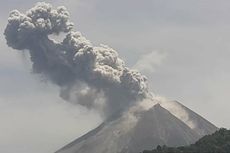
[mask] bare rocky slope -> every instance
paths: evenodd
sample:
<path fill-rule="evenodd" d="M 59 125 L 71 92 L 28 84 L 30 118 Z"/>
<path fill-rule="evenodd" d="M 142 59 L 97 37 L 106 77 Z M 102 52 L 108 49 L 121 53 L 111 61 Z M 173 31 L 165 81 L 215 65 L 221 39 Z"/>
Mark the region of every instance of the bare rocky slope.
<path fill-rule="evenodd" d="M 187 124 L 176 115 L 172 114 L 173 113 L 172 109 L 167 110 L 159 104 L 154 105 L 153 107 L 147 110 L 136 113 L 127 113 L 122 116 L 115 119 L 106 121 L 99 126 L 93 130 L 72 142 L 56 152 L 57 153 L 135 153 L 143 151 L 145 149 L 150 150 L 159 145 L 175 146 L 188 145 L 193 143 L 206 134 L 210 134 L 216 131 L 218 128 L 200 116 L 181 104 L 177 102 L 171 102 L 181 106 L 179 107 L 187 112 L 189 121 L 193 121 L 194 125 L 190 126 Z"/>

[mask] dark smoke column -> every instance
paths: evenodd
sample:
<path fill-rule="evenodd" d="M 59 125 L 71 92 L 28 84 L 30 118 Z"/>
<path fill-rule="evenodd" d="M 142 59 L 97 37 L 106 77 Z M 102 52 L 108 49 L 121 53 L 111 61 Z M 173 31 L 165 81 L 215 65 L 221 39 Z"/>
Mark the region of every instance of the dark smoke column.
<path fill-rule="evenodd" d="M 125 66 L 124 61 L 119 58 L 117 52 L 111 48 L 105 45 L 101 45 L 97 47 L 93 46 L 89 40 L 82 36 L 80 32 L 73 32 L 73 23 L 69 21 L 69 14 L 65 7 L 54 8 L 49 4 L 42 2 L 43 3 L 38 3 L 24 14 L 19 12 L 18 10 L 14 10 L 10 13 L 7 26 L 4 33 L 8 45 L 13 48 L 19 50 L 29 50 L 34 72 L 44 75 L 47 79 L 60 86 L 60 96 L 64 99 L 68 101 L 80 104 L 87 107 L 101 110 L 106 117 L 109 115 L 116 113 L 121 112 L 132 104 L 145 98 L 148 94 L 146 77 L 140 74 L 140 73 Z M 60 33 L 66 33 L 66 36 L 62 42 L 56 42 L 47 36 Z"/>

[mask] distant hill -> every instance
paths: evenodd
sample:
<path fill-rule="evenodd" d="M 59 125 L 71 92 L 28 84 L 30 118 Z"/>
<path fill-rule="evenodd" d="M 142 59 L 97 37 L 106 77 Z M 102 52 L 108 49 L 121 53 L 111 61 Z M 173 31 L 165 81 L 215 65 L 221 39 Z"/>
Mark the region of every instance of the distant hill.
<path fill-rule="evenodd" d="M 143 151 L 143 153 L 230 153 L 230 130 L 229 130 L 222 128 L 221 129 L 217 131 L 213 134 L 209 135 L 203 137 L 194 144 L 188 146 L 174 147 L 161 146 L 157 146 L 157 148 L 151 151 Z"/>

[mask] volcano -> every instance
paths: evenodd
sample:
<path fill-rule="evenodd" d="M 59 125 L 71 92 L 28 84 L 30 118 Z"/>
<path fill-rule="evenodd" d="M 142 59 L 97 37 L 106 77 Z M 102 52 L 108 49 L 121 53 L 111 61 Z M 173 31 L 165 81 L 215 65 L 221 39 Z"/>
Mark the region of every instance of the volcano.
<path fill-rule="evenodd" d="M 123 115 L 114 119 L 107 120 L 93 130 L 72 142 L 56 152 L 54 153 L 135 153 L 140 152 L 146 149 L 149 150 L 154 148 L 158 145 L 176 146 L 187 145 L 191 144 L 195 142 L 203 136 L 215 132 L 218 128 L 214 125 L 196 113 L 191 110 L 180 103 L 176 101 L 168 101 L 164 103 L 160 102 L 145 110 L 138 111 L 133 108 Z M 185 113 L 186 117 L 179 115 L 178 111 Z"/>
<path fill-rule="evenodd" d="M 169 102 L 157 100 L 153 100 L 153 97 L 148 87 L 147 77 L 143 75 L 138 71 L 128 67 L 120 57 L 117 51 L 106 45 L 95 46 L 78 31 L 75 31 L 68 12 L 66 8 L 62 6 L 56 8 L 49 4 L 44 2 L 40 2 L 24 13 L 17 10 L 11 11 L 9 16 L 7 25 L 4 31 L 5 38 L 9 47 L 22 51 L 28 50 L 32 64 L 32 71 L 39 74 L 47 80 L 60 87 L 60 97 L 66 101 L 76 103 L 89 109 L 94 109 L 105 115 L 106 121 L 93 130 L 74 141 L 55 153 L 130 153 L 139 152 L 145 149 L 150 149 L 159 145 L 177 146 L 182 145 L 187 145 L 193 143 L 204 135 L 212 133 L 218 129 L 215 126 L 194 112 L 177 102 L 173 101 Z M 64 33 L 65 37 L 61 42 L 48 37 L 60 33 Z M 147 105 L 143 105 L 145 101 L 151 101 Z"/>

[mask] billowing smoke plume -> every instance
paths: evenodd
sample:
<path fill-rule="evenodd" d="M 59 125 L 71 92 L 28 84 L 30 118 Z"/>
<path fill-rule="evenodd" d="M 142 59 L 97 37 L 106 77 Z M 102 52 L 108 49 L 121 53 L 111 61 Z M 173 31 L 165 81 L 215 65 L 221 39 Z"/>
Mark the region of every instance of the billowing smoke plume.
<path fill-rule="evenodd" d="M 61 88 L 60 96 L 67 101 L 75 102 L 89 108 L 99 109 L 103 111 L 106 115 L 121 111 L 136 102 L 146 97 L 148 93 L 146 81 L 146 77 L 137 72 L 126 67 L 124 61 L 119 58 L 117 52 L 111 48 L 105 45 L 101 45 L 96 47 L 79 32 L 73 31 L 73 24 L 69 19 L 69 14 L 65 7 L 54 8 L 49 4 L 42 2 L 43 3 L 38 3 L 24 14 L 19 12 L 18 10 L 13 10 L 10 14 L 5 32 L 5 37 L 9 46 L 18 50 L 29 50 L 34 72 L 45 76 L 54 83 L 60 86 Z M 62 42 L 57 42 L 49 38 L 51 34 L 66 33 L 66 36 Z"/>

